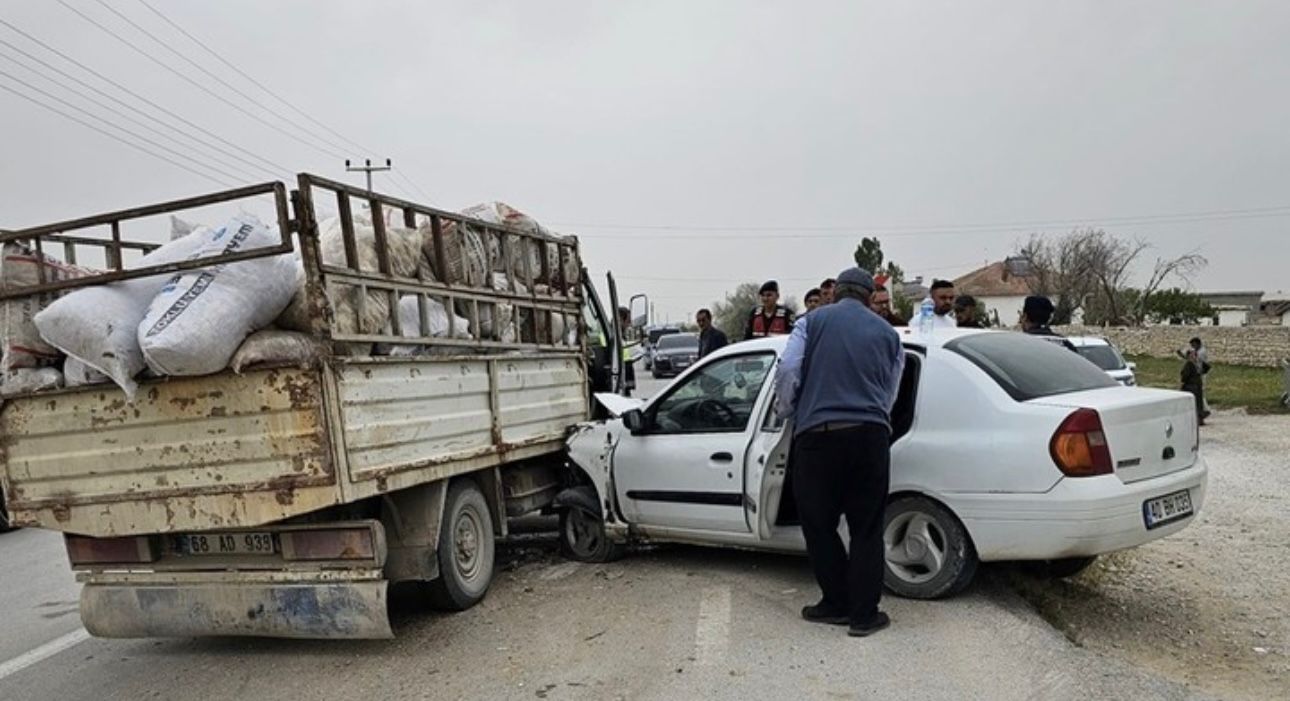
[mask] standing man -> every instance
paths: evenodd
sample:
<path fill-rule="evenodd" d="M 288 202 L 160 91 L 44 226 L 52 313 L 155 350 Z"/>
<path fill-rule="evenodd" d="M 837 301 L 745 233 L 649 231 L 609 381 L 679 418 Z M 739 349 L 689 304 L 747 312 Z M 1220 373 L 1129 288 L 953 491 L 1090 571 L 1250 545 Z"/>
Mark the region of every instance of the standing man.
<path fill-rule="evenodd" d="M 954 311 L 954 305 L 956 297 L 956 292 L 953 282 L 945 280 L 935 280 L 930 289 L 930 297 L 934 306 L 933 311 L 932 328 L 956 328 L 958 324 Z"/>
<path fill-rule="evenodd" d="M 986 326 L 978 319 L 977 308 L 977 303 L 974 297 L 964 294 L 957 297 L 954 304 L 954 312 L 956 319 L 957 326 L 960 328 L 983 328 Z"/>
<path fill-rule="evenodd" d="M 870 309 L 877 315 L 885 320 L 893 327 L 902 327 L 908 325 L 907 321 L 902 318 L 893 310 L 890 291 L 884 285 L 876 285 L 870 299 Z"/>
<path fill-rule="evenodd" d="M 835 296 L 835 290 L 836 280 L 833 278 L 827 278 L 820 284 L 819 288 L 821 295 L 821 304 L 825 305 L 833 303 Z"/>
<path fill-rule="evenodd" d="M 779 289 L 776 281 L 771 280 L 764 283 L 759 290 L 761 305 L 749 313 L 744 335 L 744 340 L 779 335 L 787 335 L 793 330 L 793 317 L 791 312 L 783 306 L 778 304 L 779 296 Z"/>
<path fill-rule="evenodd" d="M 850 268 L 838 276 L 834 304 L 824 306 L 799 320 L 780 360 L 776 378 L 779 416 L 793 419 L 792 471 L 798 510 L 812 568 L 823 593 L 821 602 L 802 608 L 802 618 L 813 622 L 850 625 L 849 635 L 863 637 L 887 628 L 891 620 L 878 608 L 885 571 L 883 524 L 889 485 L 890 412 L 896 398 L 903 368 L 903 350 L 896 330 L 868 308 L 875 285 L 871 274 L 859 268 Z M 838 533 L 839 518 L 845 514 L 851 545 L 849 555 Z"/>
<path fill-rule="evenodd" d="M 819 288 L 813 288 L 807 292 L 804 298 L 805 306 L 808 313 L 822 304 L 822 290 Z"/>
<path fill-rule="evenodd" d="M 621 395 L 629 397 L 636 386 L 634 367 L 633 349 L 639 345 L 639 341 L 629 343 L 628 336 L 631 326 L 630 310 L 626 307 L 618 307 L 619 332 L 622 345 L 621 352 L 621 361 L 624 367 L 624 376 L 625 380 Z"/>
<path fill-rule="evenodd" d="M 1055 310 L 1054 305 L 1047 297 L 1033 295 L 1025 298 L 1022 311 L 1020 316 L 1022 332 L 1031 335 L 1039 336 L 1051 341 L 1057 343 L 1074 352 L 1078 352 L 1074 345 L 1050 328 L 1049 323 Z"/>
<path fill-rule="evenodd" d="M 696 314 L 696 323 L 700 329 L 698 358 L 701 358 L 723 347 L 729 343 L 727 337 L 723 332 L 712 325 L 712 315 L 710 309 L 702 308 Z"/>

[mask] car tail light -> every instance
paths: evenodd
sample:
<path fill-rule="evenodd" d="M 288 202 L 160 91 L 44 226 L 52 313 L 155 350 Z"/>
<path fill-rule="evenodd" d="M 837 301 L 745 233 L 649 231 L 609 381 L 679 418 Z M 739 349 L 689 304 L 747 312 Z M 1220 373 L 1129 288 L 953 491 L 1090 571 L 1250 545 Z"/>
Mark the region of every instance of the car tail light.
<path fill-rule="evenodd" d="M 133 537 L 95 538 L 71 535 L 66 535 L 65 542 L 70 562 L 73 566 L 86 565 L 131 564 L 151 563 L 158 558 L 158 551 L 153 540 L 147 536 Z"/>
<path fill-rule="evenodd" d="M 376 542 L 371 527 L 284 531 L 279 534 L 283 559 L 290 560 L 320 561 L 333 560 L 375 560 L 377 556 Z"/>
<path fill-rule="evenodd" d="M 1050 453 L 1055 463 L 1066 476 L 1081 477 L 1111 474 L 1113 470 L 1112 461 L 1099 414 L 1094 410 L 1085 408 L 1075 411 L 1064 420 L 1050 440 Z"/>

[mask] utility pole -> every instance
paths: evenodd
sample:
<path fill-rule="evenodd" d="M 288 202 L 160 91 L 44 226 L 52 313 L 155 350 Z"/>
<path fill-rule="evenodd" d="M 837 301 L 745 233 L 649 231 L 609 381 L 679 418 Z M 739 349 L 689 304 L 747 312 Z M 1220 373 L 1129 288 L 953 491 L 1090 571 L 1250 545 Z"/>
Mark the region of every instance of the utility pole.
<path fill-rule="evenodd" d="M 347 172 L 364 172 L 366 175 L 366 183 L 369 194 L 372 192 L 372 172 L 388 171 L 392 169 L 392 164 L 391 159 L 387 158 L 384 166 L 373 166 L 371 159 L 365 159 L 365 165 L 361 166 L 351 166 L 351 161 L 347 159 L 345 164 Z"/>

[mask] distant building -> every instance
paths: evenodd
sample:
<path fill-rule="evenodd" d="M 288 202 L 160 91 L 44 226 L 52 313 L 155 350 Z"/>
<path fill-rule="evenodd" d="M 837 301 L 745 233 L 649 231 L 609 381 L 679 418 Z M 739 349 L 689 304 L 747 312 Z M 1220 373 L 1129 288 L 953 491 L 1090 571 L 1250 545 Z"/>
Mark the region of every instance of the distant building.
<path fill-rule="evenodd" d="M 1009 268 L 1004 261 L 997 261 L 963 275 L 953 280 L 957 293 L 971 295 L 991 313 L 991 322 L 1005 327 L 1017 325 L 1023 307 L 1025 298 L 1033 293 L 1026 278 L 1009 273 Z"/>
<path fill-rule="evenodd" d="M 1209 321 L 1208 325 L 1231 327 L 1247 326 L 1254 322 L 1255 316 L 1260 314 L 1263 291 L 1215 291 L 1197 293 L 1199 297 L 1213 308 L 1215 314 Z"/>
<path fill-rule="evenodd" d="M 1278 325 L 1290 327 L 1290 299 L 1277 298 L 1273 299 L 1262 300 L 1260 304 L 1260 314 L 1254 323 L 1266 325 Z"/>

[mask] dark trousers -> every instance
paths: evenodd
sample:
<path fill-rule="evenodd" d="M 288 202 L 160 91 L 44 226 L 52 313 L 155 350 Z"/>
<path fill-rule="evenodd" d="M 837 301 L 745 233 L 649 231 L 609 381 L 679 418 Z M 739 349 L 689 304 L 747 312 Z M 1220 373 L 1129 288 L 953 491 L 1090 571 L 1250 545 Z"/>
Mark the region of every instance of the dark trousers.
<path fill-rule="evenodd" d="M 885 567 L 883 532 L 884 515 L 889 483 L 889 430 L 881 425 L 866 424 L 857 427 L 821 432 L 805 432 L 794 438 L 793 455 L 793 483 L 801 523 L 811 564 L 827 606 L 850 616 L 853 622 L 868 622 L 877 612 L 882 589 Z M 850 539 L 850 556 L 839 534 L 839 517 L 846 516 Z"/>

